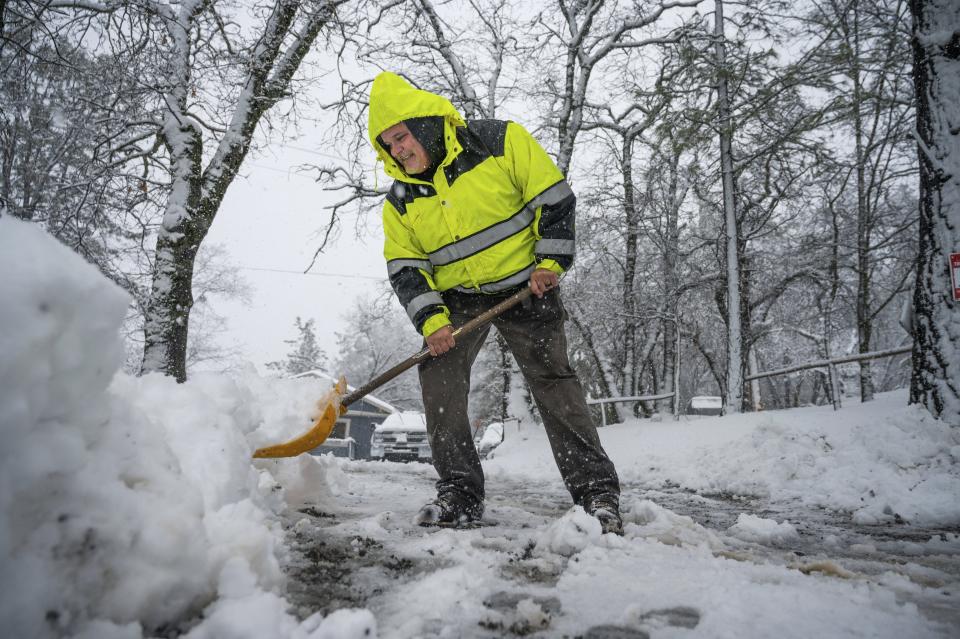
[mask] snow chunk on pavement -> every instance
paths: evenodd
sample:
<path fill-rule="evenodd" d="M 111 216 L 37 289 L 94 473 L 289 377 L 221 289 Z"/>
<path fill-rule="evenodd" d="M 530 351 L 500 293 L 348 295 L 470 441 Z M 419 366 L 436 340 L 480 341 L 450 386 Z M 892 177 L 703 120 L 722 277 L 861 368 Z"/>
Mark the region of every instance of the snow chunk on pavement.
<path fill-rule="evenodd" d="M 762 543 L 782 543 L 796 539 L 800 536 L 795 527 L 787 521 L 781 523 L 745 513 L 740 513 L 736 523 L 727 530 L 730 534 L 743 541 Z"/>
<path fill-rule="evenodd" d="M 536 549 L 540 554 L 547 552 L 569 557 L 583 550 L 592 543 L 598 541 L 602 534 L 601 524 L 597 519 L 586 513 L 581 506 L 574 506 L 562 517 L 550 525 L 540 536 L 536 542 Z"/>
<path fill-rule="evenodd" d="M 329 476 L 334 476 L 336 484 L 348 481 L 332 455 L 319 457 L 308 454 L 302 454 L 292 459 L 271 459 L 257 460 L 258 467 L 268 471 L 276 483 L 273 489 L 280 491 L 284 502 L 291 508 L 332 503 L 334 499 Z"/>
<path fill-rule="evenodd" d="M 693 521 L 690 517 L 679 515 L 648 500 L 633 500 L 623 505 L 621 512 L 625 526 L 625 536 L 627 540 L 636 538 L 651 539 L 667 545 L 703 547 L 713 550 L 725 548 L 717 535 Z M 549 553 L 570 557 L 593 545 L 608 546 L 619 546 L 624 540 L 614 535 L 603 535 L 599 521 L 587 513 L 579 506 L 574 506 L 562 517 L 551 524 L 537 539 L 535 554 L 542 556 Z"/>
<path fill-rule="evenodd" d="M 655 539 L 661 543 L 674 546 L 703 546 L 716 551 L 724 547 L 716 534 L 693 521 L 690 517 L 677 514 L 649 500 L 639 499 L 627 503 L 622 510 L 626 536 L 630 538 L 638 537 Z"/>

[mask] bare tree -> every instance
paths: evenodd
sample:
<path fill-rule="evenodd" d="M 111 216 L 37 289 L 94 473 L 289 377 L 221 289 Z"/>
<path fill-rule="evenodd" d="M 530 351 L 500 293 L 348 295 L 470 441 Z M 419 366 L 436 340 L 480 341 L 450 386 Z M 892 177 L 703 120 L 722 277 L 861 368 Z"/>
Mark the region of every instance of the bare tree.
<path fill-rule="evenodd" d="M 72 23 L 41 3 L 17 2 L 6 8 L 0 47 L 0 165 L 0 205 L 12 215 L 34 222 L 99 268 L 108 277 L 137 297 L 143 287 L 132 266 L 142 254 L 142 238 L 150 232 L 149 209 L 158 206 L 158 190 L 116 144 L 117 111 L 131 123 L 145 118 L 146 109 L 133 96 L 137 90 L 114 58 L 84 49 L 78 33 L 85 25 Z"/>
<path fill-rule="evenodd" d="M 152 99 L 150 82 L 157 62 L 139 42 L 140 51 L 128 52 L 114 34 L 151 33 L 122 3 L 114 3 L 107 13 L 61 7 L 60 3 L 19 1 L 5 5 L 0 54 L 0 105 L 0 206 L 12 215 L 34 222 L 90 262 L 132 295 L 133 303 L 123 328 L 127 352 L 126 371 L 139 372 L 143 357 L 143 319 L 148 304 L 158 218 L 170 193 L 162 146 L 156 135 L 157 105 Z M 193 287 L 196 312 L 186 356 L 186 366 L 230 367 L 238 353 L 217 339 L 227 320 L 215 311 L 209 300 L 245 296 L 245 284 L 217 246 L 205 246 L 199 255 Z"/>
<path fill-rule="evenodd" d="M 676 191 L 654 191 L 652 185 L 658 182 L 661 158 L 642 158 L 638 148 L 652 155 L 656 154 L 644 137 L 652 129 L 669 129 L 667 111 L 676 89 L 674 82 L 679 63 L 668 45 L 657 48 L 660 60 L 647 74 L 636 74 L 620 91 L 630 101 L 617 113 L 609 106 L 588 108 L 582 131 L 593 131 L 609 161 L 602 164 L 619 184 L 610 184 L 608 180 L 595 175 L 597 186 L 586 190 L 582 215 L 595 218 L 585 225 L 589 233 L 581 241 L 583 252 L 591 256 L 589 270 L 598 278 L 608 278 L 611 270 L 621 277 L 619 294 L 606 309 L 617 321 L 607 322 L 604 352 L 609 353 L 612 370 L 605 375 L 605 384 L 623 396 L 632 396 L 642 392 L 644 373 L 661 336 L 666 340 L 674 338 L 676 307 L 668 301 L 679 288 L 675 279 L 678 239 L 676 223 L 680 202 L 672 198 Z M 657 365 L 649 369 L 652 380 L 648 390 L 662 388 L 664 378 Z M 611 404 L 606 407 L 610 419 L 622 422 L 625 405 Z M 664 227 L 659 216 L 664 206 L 668 208 Z M 671 320 L 663 325 L 664 312 L 672 312 Z M 659 273 L 653 255 L 661 260 Z M 603 304 L 600 299 L 593 299 L 590 305 Z M 673 342 L 663 347 L 673 352 Z M 651 286 L 651 282 L 662 282 L 663 286 Z M 671 371 L 669 385 L 672 390 L 673 377 Z M 649 308 L 641 308 L 646 299 Z"/>
<path fill-rule="evenodd" d="M 185 359 L 190 311 L 193 305 L 192 284 L 195 253 L 209 230 L 226 191 L 241 166 L 263 114 L 287 96 L 294 75 L 322 29 L 334 21 L 337 2 L 278 0 L 266 17 L 259 37 L 240 59 L 241 66 L 232 68 L 240 89 L 223 111 L 225 126 L 214 126 L 211 144 L 205 149 L 203 134 L 204 125 L 198 116 L 191 96 L 197 52 L 193 43 L 213 40 L 218 14 L 210 3 L 184 3 L 177 12 L 167 8 L 157 16 L 167 32 L 172 48 L 168 53 L 170 62 L 161 97 L 166 109 L 158 134 L 169 154 L 171 170 L 171 193 L 157 241 L 152 292 L 146 315 L 143 372 L 161 371 L 182 381 L 186 379 Z M 225 46 L 223 52 L 230 53 L 231 46 Z"/>
<path fill-rule="evenodd" d="M 841 145 L 833 152 L 844 194 L 834 201 L 842 207 L 850 201 L 855 225 L 848 243 L 853 247 L 851 269 L 856 277 L 854 306 L 859 352 L 865 353 L 875 349 L 876 337 L 874 327 L 878 316 L 894 297 L 904 291 L 908 268 L 892 276 L 895 283 L 891 291 L 882 277 L 889 271 L 883 266 L 895 246 L 907 240 L 914 219 L 897 209 L 896 192 L 917 169 L 911 156 L 909 126 L 912 104 L 907 47 L 907 0 L 832 0 L 815 6 L 808 18 L 814 29 L 827 34 L 825 45 L 812 64 L 822 66 L 824 75 L 833 76 L 825 88 L 833 97 L 832 113 L 840 134 L 853 145 Z M 873 399 L 874 387 L 870 361 L 860 363 L 860 396 L 864 402 Z"/>
<path fill-rule="evenodd" d="M 537 15 L 532 27 L 539 43 L 538 66 L 549 71 L 535 74 L 528 91 L 546 105 L 544 130 L 555 132 L 557 166 L 572 180 L 582 177 L 598 183 L 595 189 L 580 187 L 578 253 L 588 256 L 578 259 L 578 279 L 595 287 L 572 292 L 571 319 L 580 338 L 573 348 L 584 351 L 582 361 L 591 363 L 594 390 L 603 396 L 634 394 L 659 330 L 643 330 L 643 340 L 638 337 L 636 278 L 638 274 L 640 222 L 646 202 L 638 202 L 634 180 L 635 144 L 657 122 L 658 112 L 671 88 L 658 85 L 657 71 L 645 73 L 637 66 L 649 49 L 656 70 L 660 70 L 660 47 L 679 41 L 698 21 L 684 22 L 681 10 L 697 6 L 700 1 L 627 3 L 601 1 L 575 2 L 557 1 L 558 12 L 548 8 Z M 600 162 L 597 173 L 571 176 L 576 145 L 583 132 L 605 130 L 588 141 L 600 140 L 600 157 L 618 157 L 617 164 Z M 613 404 L 606 407 L 612 421 L 621 421 L 625 407 Z M 609 168 L 617 175 L 619 184 L 610 184 L 601 177 Z M 602 281 L 610 275 L 611 268 L 621 280 L 619 287 Z M 602 306 L 609 321 L 597 323 L 593 321 Z M 622 193 L 611 197 L 610 187 Z"/>
<path fill-rule="evenodd" d="M 614 52 L 635 51 L 665 43 L 676 42 L 689 27 L 683 24 L 664 35 L 651 32 L 661 19 L 674 18 L 671 10 L 697 7 L 704 0 L 668 0 L 634 3 L 628 8 L 621 7 L 617 1 L 597 0 L 557 0 L 563 27 L 555 26 L 555 14 L 545 11 L 536 18 L 546 41 L 558 40 L 563 54 L 562 84 L 556 82 L 548 74 L 544 93 L 555 105 L 548 117 L 551 127 L 555 127 L 558 135 L 557 165 L 565 175 L 569 172 L 577 138 L 583 128 L 585 111 L 589 103 L 591 79 L 600 66 Z M 552 56 L 552 48 L 543 49 Z"/>
<path fill-rule="evenodd" d="M 142 242 L 156 239 L 148 258 L 153 270 L 144 308 L 144 350 L 141 372 L 161 371 L 183 381 L 186 375 L 190 313 L 194 305 L 193 283 L 197 253 L 218 211 L 226 191 L 250 149 L 258 125 L 272 107 L 292 97 L 295 75 L 323 29 L 336 25 L 336 8 L 346 0 L 274 0 L 250 6 L 253 27 L 244 28 L 230 19 L 228 2 L 217 0 L 193 0 L 177 3 L 154 0 L 52 0 L 36 5 L 35 22 L 61 37 L 69 35 L 74 47 L 88 46 L 122 81 L 109 84 L 130 89 L 98 96 L 91 100 L 102 114 L 107 133 L 97 140 L 110 166 L 140 166 L 143 191 L 150 192 L 152 184 L 162 195 L 163 218 L 155 228 L 145 223 Z"/>

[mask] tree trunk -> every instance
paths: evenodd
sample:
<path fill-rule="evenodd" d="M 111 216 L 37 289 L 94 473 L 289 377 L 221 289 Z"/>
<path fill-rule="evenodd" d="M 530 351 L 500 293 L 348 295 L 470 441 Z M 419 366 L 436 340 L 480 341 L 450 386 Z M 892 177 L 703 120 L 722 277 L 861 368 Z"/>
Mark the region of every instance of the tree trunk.
<path fill-rule="evenodd" d="M 612 390 L 615 386 L 611 381 L 611 376 L 595 346 L 593 335 L 589 328 L 574 314 L 570 312 L 569 319 L 580 334 L 587 352 L 598 372 L 596 379 L 603 397 L 613 397 Z M 615 403 L 608 403 L 600 406 L 607 414 L 607 423 L 619 423 L 624 420 L 619 405 Z"/>
<path fill-rule="evenodd" d="M 499 412 L 499 420 L 504 423 L 509 416 L 509 407 L 512 371 L 512 363 L 507 343 L 499 331 L 495 331 L 495 338 L 496 350 L 501 372 L 502 393 L 500 393 Z"/>
<path fill-rule="evenodd" d="M 678 270 L 679 252 L 679 216 L 681 201 L 678 173 L 681 153 L 679 149 L 674 149 L 668 166 L 669 174 L 668 188 L 665 197 L 667 201 L 663 240 L 662 264 L 664 284 L 664 315 L 668 318 L 662 322 L 663 342 L 663 375 L 660 387 L 660 393 L 679 392 L 675 387 L 677 347 L 676 341 L 679 328 L 679 297 L 681 293 Z M 661 400 L 660 412 L 672 412 L 673 399 Z"/>
<path fill-rule="evenodd" d="M 727 311 L 728 322 L 727 357 L 726 412 L 739 413 L 742 407 L 743 395 L 743 380 L 741 318 L 741 296 L 740 289 L 738 224 L 735 200 L 734 166 L 732 148 L 732 124 L 728 93 L 722 0 L 717 0 L 715 4 L 715 43 L 717 70 L 718 111 L 720 126 L 720 154 L 722 177 L 725 241 L 726 245 Z"/>
<path fill-rule="evenodd" d="M 750 391 L 751 409 L 756 412 L 763 409 L 760 387 L 760 379 L 753 379 L 750 383 Z M 751 376 L 760 372 L 758 366 L 756 351 L 756 344 L 753 344 L 748 352 L 748 369 Z"/>
<path fill-rule="evenodd" d="M 863 95 L 861 71 L 860 28 L 860 17 L 859 2 L 854 2 L 852 6 L 853 16 L 853 49 L 852 56 L 853 112 L 855 149 L 855 163 L 857 198 L 857 282 L 856 315 L 859 353 L 870 353 L 872 337 L 871 292 L 871 268 L 870 241 L 872 225 L 870 219 L 870 208 L 867 200 L 866 183 L 867 159 L 864 152 Z M 860 373 L 859 377 L 861 402 L 872 401 L 874 394 L 870 360 L 866 360 L 859 363 Z"/>
<path fill-rule="evenodd" d="M 202 140 L 200 132 L 186 125 L 168 137 L 168 147 L 174 162 L 172 189 L 157 241 L 153 274 L 153 284 L 145 316 L 145 342 L 141 373 L 162 372 L 181 382 L 186 381 L 186 357 L 190 311 L 193 305 L 192 286 L 194 265 L 198 249 L 209 228 L 209 223 L 203 224 L 201 213 L 201 182 Z"/>
<path fill-rule="evenodd" d="M 636 328 L 637 324 L 634 285 L 637 257 L 637 250 L 639 234 L 638 214 L 632 177 L 632 157 L 634 137 L 628 132 L 623 138 L 621 171 L 623 176 L 624 206 L 626 220 L 625 251 L 622 300 L 625 317 L 623 339 L 624 368 L 622 386 L 620 390 L 622 396 L 632 396 L 638 386 L 636 359 Z"/>
<path fill-rule="evenodd" d="M 749 354 L 755 347 L 750 303 L 753 281 L 751 277 L 753 272 L 752 259 L 748 256 L 746 240 L 740 239 L 737 243 L 737 256 L 739 260 L 736 272 L 739 276 L 740 314 L 740 377 L 741 399 L 740 407 L 743 412 L 751 410 L 755 400 L 752 394 L 753 386 L 742 382 L 749 365 Z"/>
<path fill-rule="evenodd" d="M 955 427 L 960 427 L 960 304 L 952 297 L 949 252 L 960 250 L 960 109 L 960 6 L 953 0 L 910 0 L 910 7 L 913 18 L 914 81 L 917 106 L 917 136 L 920 167 L 920 203 L 919 248 L 914 306 L 915 337 L 912 355 L 910 403 L 921 403 L 934 415 Z"/>

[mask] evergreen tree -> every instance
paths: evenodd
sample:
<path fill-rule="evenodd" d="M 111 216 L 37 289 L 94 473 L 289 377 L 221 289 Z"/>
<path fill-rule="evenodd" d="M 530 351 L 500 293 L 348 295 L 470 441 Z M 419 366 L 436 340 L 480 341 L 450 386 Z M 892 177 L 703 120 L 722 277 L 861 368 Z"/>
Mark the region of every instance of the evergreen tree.
<path fill-rule="evenodd" d="M 299 316 L 294 320 L 298 333 L 298 338 L 290 340 L 285 340 L 285 343 L 291 345 L 292 349 L 288 354 L 285 361 L 268 362 L 267 367 L 285 374 L 291 376 L 317 369 L 324 370 L 327 360 L 325 352 L 318 345 L 314 325 L 314 320 L 310 319 L 305 322 Z"/>

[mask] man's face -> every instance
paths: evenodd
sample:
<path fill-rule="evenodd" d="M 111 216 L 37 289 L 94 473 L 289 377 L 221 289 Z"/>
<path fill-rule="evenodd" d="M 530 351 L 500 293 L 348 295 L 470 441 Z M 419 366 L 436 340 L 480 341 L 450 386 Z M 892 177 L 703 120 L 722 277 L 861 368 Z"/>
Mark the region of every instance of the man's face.
<path fill-rule="evenodd" d="M 408 175 L 415 175 L 423 172 L 429 167 L 430 161 L 429 156 L 422 145 L 411 133 L 405 123 L 401 122 L 385 130 L 381 136 L 383 140 L 389 147 L 390 154 L 403 168 Z"/>

